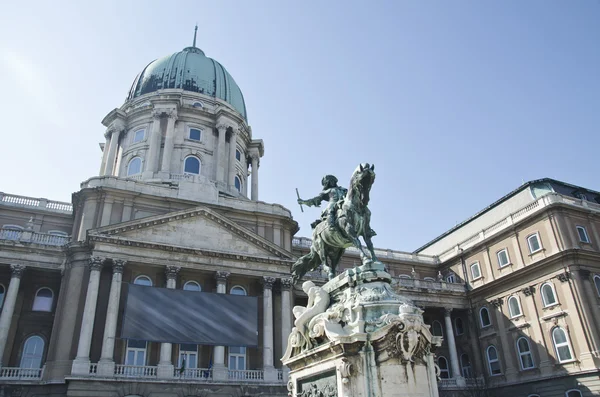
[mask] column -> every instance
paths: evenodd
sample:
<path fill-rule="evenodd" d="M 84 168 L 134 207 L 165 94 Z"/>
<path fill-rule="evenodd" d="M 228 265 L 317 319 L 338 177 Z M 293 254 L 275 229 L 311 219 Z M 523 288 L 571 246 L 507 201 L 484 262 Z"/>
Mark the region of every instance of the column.
<path fill-rule="evenodd" d="M 228 372 L 225 366 L 225 354 L 224 346 L 214 346 L 213 357 L 213 379 L 218 380 L 223 380 L 228 378 Z M 227 279 L 231 273 L 223 271 L 217 271 L 215 276 L 217 283 L 217 293 L 222 294 L 226 294 Z"/>
<path fill-rule="evenodd" d="M 252 177 L 251 200 L 253 201 L 258 201 L 258 175 L 259 159 L 259 155 L 257 154 L 252 154 L 251 157 L 252 170 L 251 179 Z"/>
<path fill-rule="evenodd" d="M 236 131 L 232 130 L 230 135 L 229 168 L 228 182 L 230 186 L 230 190 L 235 190 L 235 186 L 236 164 L 236 157 L 235 157 L 237 145 L 236 138 Z"/>
<path fill-rule="evenodd" d="M 121 131 L 116 129 L 113 125 L 109 130 L 111 134 L 110 142 L 109 144 L 107 157 L 106 158 L 105 171 L 103 175 L 110 176 L 114 175 L 114 167 L 116 160 L 117 149 L 119 136 Z"/>
<path fill-rule="evenodd" d="M 172 362 L 172 343 L 161 343 L 160 348 L 160 357 L 158 366 L 157 370 L 157 374 L 158 378 L 172 378 L 174 375 L 174 366 Z M 180 267 L 174 266 L 167 266 L 165 271 L 167 279 L 166 288 L 171 289 L 176 289 L 176 284 L 177 276 L 180 270 Z"/>
<path fill-rule="evenodd" d="M 174 148 L 175 126 L 175 122 L 177 119 L 177 111 L 174 109 L 168 113 L 168 120 L 163 153 L 161 169 L 164 178 L 170 178 L 170 167 L 172 155 Z"/>
<path fill-rule="evenodd" d="M 156 111 L 152 113 L 153 119 L 152 129 L 149 140 L 150 144 L 145 165 L 145 170 L 143 173 L 144 178 L 153 178 L 154 174 L 157 170 L 158 166 L 158 162 L 161 142 L 160 125 L 162 111 Z"/>
<path fill-rule="evenodd" d="M 221 183 L 227 185 L 224 175 L 225 171 L 225 163 L 224 159 L 225 155 L 224 151 L 225 149 L 225 139 L 226 133 L 228 126 L 224 124 L 218 124 L 217 127 L 218 133 L 217 156 L 215 164 L 216 170 L 216 182 Z"/>
<path fill-rule="evenodd" d="M 72 375 L 88 375 L 90 370 L 90 359 L 89 357 L 96 309 L 101 269 L 102 267 L 103 259 L 98 257 L 92 257 L 89 264 L 90 269 L 90 273 L 84 309 L 76 358 L 73 362 L 72 369 Z"/>
<path fill-rule="evenodd" d="M 4 301 L 4 303 L 0 317 L 0 367 L 3 367 L 4 352 L 5 350 L 9 332 L 11 327 L 12 319 L 21 279 L 25 269 L 25 266 L 19 265 L 11 265 L 11 278 L 7 292 Z"/>
<path fill-rule="evenodd" d="M 98 367 L 98 374 L 105 376 L 113 376 L 115 367 L 114 356 L 114 349 L 116 332 L 121 290 L 122 276 L 123 271 L 126 261 L 120 260 L 113 260 L 112 270 L 113 271 L 106 317 L 101 356 Z"/>
<path fill-rule="evenodd" d="M 106 226 L 110 224 L 110 222 L 112 211 L 113 204 L 114 200 L 112 199 L 105 199 L 104 202 L 100 226 Z"/>
<path fill-rule="evenodd" d="M 539 364 L 538 366 L 542 375 L 551 376 L 554 370 L 553 362 L 551 360 L 548 354 L 548 344 L 545 337 L 545 331 L 542 327 L 539 320 L 540 316 L 538 312 L 536 303 L 535 290 L 533 286 L 528 286 L 521 290 L 524 296 L 521 300 L 526 318 L 532 319 L 531 323 L 531 334 L 529 335 L 532 350 L 537 345 L 537 351 L 539 355 Z"/>
<path fill-rule="evenodd" d="M 281 312 L 282 322 L 281 326 L 282 334 L 282 352 L 285 353 L 287 346 L 289 335 L 291 334 L 292 324 L 291 289 L 292 291 L 293 283 L 291 278 L 281 278 Z M 289 372 L 288 368 L 284 366 L 284 379 L 286 383 Z"/>
<path fill-rule="evenodd" d="M 272 290 L 273 285 L 276 280 L 274 277 L 264 276 L 263 279 L 263 363 L 264 377 L 265 381 L 277 381 L 277 372 L 274 367 L 273 363 L 274 357 L 273 344 L 274 346 L 273 329 L 273 313 Z"/>
<path fill-rule="evenodd" d="M 104 136 L 105 136 L 106 141 L 103 149 L 103 153 L 99 174 L 100 176 L 104 175 L 105 172 L 108 155 L 109 148 L 110 144 L 110 138 L 111 132 L 108 128 L 107 130 Z"/>
<path fill-rule="evenodd" d="M 125 201 L 123 206 L 123 210 L 121 220 L 121 222 L 125 222 L 130 220 L 132 216 L 133 203 L 128 201 Z"/>
<path fill-rule="evenodd" d="M 459 362 L 456 346 L 452 322 L 451 317 L 452 308 L 444 308 L 444 315 L 446 330 L 446 335 L 449 349 L 451 366 L 452 370 L 453 376 L 457 381 L 457 386 L 465 386 L 466 384 L 461 372 Z"/>

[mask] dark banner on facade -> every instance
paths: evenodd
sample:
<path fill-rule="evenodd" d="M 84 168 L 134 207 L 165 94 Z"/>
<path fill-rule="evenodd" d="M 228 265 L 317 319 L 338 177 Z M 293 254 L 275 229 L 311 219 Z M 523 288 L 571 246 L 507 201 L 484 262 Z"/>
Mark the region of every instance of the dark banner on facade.
<path fill-rule="evenodd" d="M 158 342 L 212 345 L 258 347 L 258 299 L 253 297 L 180 290 L 133 285 L 129 285 L 124 316 L 121 338 Z"/>

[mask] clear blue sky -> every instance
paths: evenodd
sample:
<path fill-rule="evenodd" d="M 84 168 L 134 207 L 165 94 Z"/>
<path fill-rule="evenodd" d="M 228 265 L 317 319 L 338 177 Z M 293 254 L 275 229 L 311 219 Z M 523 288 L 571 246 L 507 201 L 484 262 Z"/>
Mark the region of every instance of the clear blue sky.
<path fill-rule="evenodd" d="M 0 191 L 68 201 L 80 182 L 98 173 L 104 129 L 100 122 L 111 109 L 121 106 L 136 74 L 151 60 L 180 50 L 191 44 L 194 24 L 199 23 L 198 46 L 228 69 L 243 91 L 254 136 L 265 140 L 265 155 L 260 164 L 260 199 L 280 203 L 292 210 L 301 227 L 299 236 L 310 236 L 310 222 L 319 214 L 316 208 L 301 214 L 295 200 L 295 187 L 307 198 L 319 192 L 321 176 L 332 172 L 345 186 L 358 162 L 375 162 L 377 177 L 372 193 L 373 227 L 378 233 L 375 246 L 412 251 L 528 180 L 550 177 L 599 190 L 598 170 L 600 111 L 600 0 L 559 1 L 197 1 L 51 1 L 6 2 L 0 17 L 0 56 L 2 127 Z"/>

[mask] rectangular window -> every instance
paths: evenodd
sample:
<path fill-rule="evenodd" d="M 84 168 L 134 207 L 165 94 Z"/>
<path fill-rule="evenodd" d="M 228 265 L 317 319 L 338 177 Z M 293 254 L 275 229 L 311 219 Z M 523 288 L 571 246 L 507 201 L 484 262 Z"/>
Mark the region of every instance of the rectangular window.
<path fill-rule="evenodd" d="M 181 344 L 180 347 L 179 361 L 178 364 L 179 368 L 192 369 L 198 368 L 198 350 L 197 345 L 193 344 Z"/>
<path fill-rule="evenodd" d="M 229 347 L 229 361 L 228 366 L 229 370 L 246 370 L 246 347 Z"/>
<path fill-rule="evenodd" d="M 528 245 L 530 253 L 534 253 L 539 251 L 542 249 L 538 233 L 534 233 L 536 234 L 530 235 L 527 239 Z"/>
<path fill-rule="evenodd" d="M 142 142 L 145 136 L 145 129 L 139 129 L 141 130 L 136 130 L 134 133 L 132 143 Z"/>
<path fill-rule="evenodd" d="M 127 349 L 126 356 L 125 365 L 138 366 L 144 366 L 146 361 L 146 348 L 147 344 L 146 341 L 141 341 L 129 340 L 127 344 Z"/>
<path fill-rule="evenodd" d="M 241 153 L 240 151 L 236 149 L 236 154 L 235 152 L 236 159 L 237 161 L 241 161 Z"/>
<path fill-rule="evenodd" d="M 580 242 L 587 243 L 589 243 L 590 242 L 585 227 L 581 226 L 577 226 L 576 228 L 578 233 Z"/>
<path fill-rule="evenodd" d="M 497 256 L 499 267 L 504 267 L 510 264 L 509 258 L 508 254 L 507 249 L 503 249 L 499 251 L 498 250 Z"/>
<path fill-rule="evenodd" d="M 191 140 L 200 141 L 201 139 L 201 130 L 196 128 L 190 128 L 189 133 L 189 139 Z"/>
<path fill-rule="evenodd" d="M 481 274 L 479 262 L 476 262 L 471 265 L 471 269 L 472 279 L 475 280 L 481 278 Z"/>

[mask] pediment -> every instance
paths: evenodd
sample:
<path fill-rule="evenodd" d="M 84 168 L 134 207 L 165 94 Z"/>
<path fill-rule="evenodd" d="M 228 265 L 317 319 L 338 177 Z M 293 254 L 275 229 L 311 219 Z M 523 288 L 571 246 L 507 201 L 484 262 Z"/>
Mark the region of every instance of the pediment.
<path fill-rule="evenodd" d="M 177 248 L 232 255 L 272 258 L 284 260 L 292 259 L 291 254 L 285 250 L 255 233 L 233 222 L 222 215 L 205 207 L 194 207 L 196 208 L 149 217 L 91 230 L 88 233 L 91 239 L 101 238 L 107 241 L 114 240 L 122 244 L 128 241 L 132 245 L 149 244 L 167 248 Z"/>

